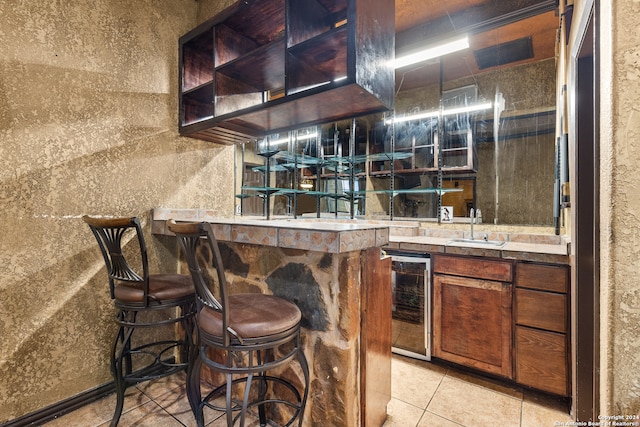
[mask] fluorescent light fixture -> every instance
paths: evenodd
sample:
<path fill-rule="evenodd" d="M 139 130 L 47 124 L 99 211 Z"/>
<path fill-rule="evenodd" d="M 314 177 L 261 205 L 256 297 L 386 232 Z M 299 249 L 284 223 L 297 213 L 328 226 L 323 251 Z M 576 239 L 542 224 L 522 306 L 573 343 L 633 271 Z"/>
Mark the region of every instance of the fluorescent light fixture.
<path fill-rule="evenodd" d="M 301 135 L 297 135 L 296 139 L 299 141 L 316 138 L 318 136 L 317 132 L 314 132 L 310 133 Z"/>
<path fill-rule="evenodd" d="M 426 118 L 433 118 L 439 116 L 439 111 L 429 111 L 431 112 L 420 113 L 412 115 L 397 117 L 386 120 L 385 124 L 397 123 L 414 120 L 418 120 Z"/>
<path fill-rule="evenodd" d="M 469 41 L 468 36 L 464 36 L 463 38 L 451 41 L 411 54 L 398 58 L 394 59 L 394 68 L 401 68 L 413 64 L 435 58 L 458 51 L 469 48 Z"/>
<path fill-rule="evenodd" d="M 480 111 L 488 109 L 491 109 L 493 105 L 492 102 L 486 102 L 486 103 L 471 105 L 463 107 L 447 109 L 443 111 L 443 115 L 450 115 L 463 113 Z"/>
<path fill-rule="evenodd" d="M 447 109 L 443 111 L 443 116 L 486 110 L 492 108 L 492 102 L 488 102 L 486 103 L 478 104 L 455 108 Z M 421 113 L 406 116 L 396 117 L 385 121 L 385 124 L 398 123 L 413 120 L 417 120 L 427 118 L 431 118 L 438 117 L 440 111 L 432 111 Z"/>
<path fill-rule="evenodd" d="M 299 135 L 296 137 L 289 138 L 289 137 L 277 139 L 278 140 L 267 140 L 267 143 L 269 146 L 283 144 L 283 143 L 287 143 L 290 139 L 294 139 L 298 141 L 302 141 L 315 138 L 318 136 L 317 132 L 312 132 L 314 133 L 302 134 L 304 135 Z"/>

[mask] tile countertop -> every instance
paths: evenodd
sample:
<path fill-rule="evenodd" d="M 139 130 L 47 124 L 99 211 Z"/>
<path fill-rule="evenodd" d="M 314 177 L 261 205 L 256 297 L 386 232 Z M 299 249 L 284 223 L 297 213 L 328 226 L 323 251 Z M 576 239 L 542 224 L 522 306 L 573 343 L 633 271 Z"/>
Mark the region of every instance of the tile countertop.
<path fill-rule="evenodd" d="M 504 245 L 496 246 L 480 243 L 455 242 L 456 237 L 408 236 L 400 236 L 390 235 L 389 244 L 383 248 L 389 250 L 467 255 L 490 257 L 561 264 L 569 264 L 569 243 L 561 239 L 559 243 L 544 243 L 532 241 L 507 241 Z"/>
<path fill-rule="evenodd" d="M 365 249 L 371 247 L 382 247 L 387 250 L 456 254 L 563 264 L 569 264 L 569 242 L 562 236 L 520 233 L 489 232 L 488 239 L 507 242 L 501 246 L 455 241 L 467 237 L 467 231 L 459 230 L 421 228 L 418 223 L 406 224 L 383 221 L 316 219 L 306 218 L 294 219 L 280 218 L 267 220 L 259 217 L 244 217 L 220 218 L 214 211 L 201 209 L 179 209 L 157 208 L 152 211 L 152 231 L 156 234 L 172 234 L 167 230 L 166 223 L 168 219 L 187 221 L 206 221 L 211 222 L 217 238 L 222 241 L 258 244 L 268 246 L 336 253 Z M 484 235 L 479 229 L 479 235 Z"/>
<path fill-rule="evenodd" d="M 220 218 L 210 211 L 205 210 L 171 209 L 160 208 L 152 211 L 152 233 L 171 235 L 166 225 L 167 220 L 172 219 L 179 221 L 205 221 L 210 222 L 217 239 L 223 241 L 271 246 L 283 248 L 296 249 L 333 253 L 340 253 L 385 246 L 389 241 L 389 226 L 382 224 L 372 224 L 362 221 L 354 223 L 304 220 L 300 219 L 267 219 L 242 217 L 230 218 Z"/>

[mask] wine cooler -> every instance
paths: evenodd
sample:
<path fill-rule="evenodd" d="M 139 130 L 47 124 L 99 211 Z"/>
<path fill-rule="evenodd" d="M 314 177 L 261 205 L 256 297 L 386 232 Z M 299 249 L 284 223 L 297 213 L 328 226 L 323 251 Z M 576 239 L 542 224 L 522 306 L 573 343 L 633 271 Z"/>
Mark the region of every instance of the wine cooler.
<path fill-rule="evenodd" d="M 392 260 L 392 352 L 399 354 L 423 360 L 430 360 L 431 336 L 431 308 L 430 259 L 428 254 L 387 251 Z"/>

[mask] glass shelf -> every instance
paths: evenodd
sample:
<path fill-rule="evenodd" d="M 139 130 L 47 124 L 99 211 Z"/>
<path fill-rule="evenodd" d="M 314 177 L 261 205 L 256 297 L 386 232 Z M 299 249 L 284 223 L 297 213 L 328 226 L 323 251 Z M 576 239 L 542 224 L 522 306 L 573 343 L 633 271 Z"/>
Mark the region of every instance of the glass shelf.
<path fill-rule="evenodd" d="M 352 193 L 356 195 L 360 196 L 368 194 L 390 194 L 394 197 L 401 194 L 423 194 L 434 193 L 440 195 L 456 192 L 460 192 L 464 191 L 460 188 L 422 188 L 418 189 L 407 189 L 385 190 L 365 190 L 355 191 L 351 192 L 345 191 L 345 193 Z"/>
<path fill-rule="evenodd" d="M 278 134 L 270 135 L 272 146 L 256 141 L 256 154 L 265 159 L 265 165 L 250 167 L 258 177 L 252 185 L 257 187 L 243 186 L 238 197 L 260 196 L 264 202 L 263 210 L 269 218 L 269 203 L 275 203 L 274 213 L 290 215 L 312 212 L 314 203 L 316 213 L 327 212 L 331 213 L 348 212 L 351 216 L 362 215 L 368 203 L 388 211 L 391 220 L 395 214 L 404 214 L 403 208 L 416 210 L 416 205 L 425 206 L 424 211 L 432 210 L 443 201 L 437 199 L 449 193 L 463 195 L 463 188 L 446 188 L 435 181 L 437 170 L 416 169 L 427 162 L 421 157 L 417 163 L 415 150 L 392 150 L 377 139 L 375 145 L 362 136 L 371 128 L 353 118 L 350 123 L 338 123 L 329 129 L 318 127 L 307 131 L 303 136 L 312 134 L 314 138 L 301 138 L 305 145 L 300 145 L 300 133 Z M 369 177 L 386 179 L 373 182 L 373 187 L 367 184 Z M 275 146 L 281 141 L 288 141 L 287 146 Z M 269 174 L 271 178 L 275 185 L 269 185 Z M 394 205 L 401 206 L 394 211 Z M 264 176 L 263 184 L 260 174 Z M 429 166 L 437 167 L 436 163 Z"/>
<path fill-rule="evenodd" d="M 339 157 L 330 157 L 326 159 L 340 164 L 350 163 L 348 164 L 354 164 L 363 163 L 369 161 L 379 161 L 398 160 L 410 158 L 414 154 L 407 152 L 386 152 L 384 153 L 364 154 L 360 155 Z"/>
<path fill-rule="evenodd" d="M 265 166 L 256 166 L 251 169 L 255 172 L 265 172 L 268 170 L 271 172 L 282 172 L 291 170 L 286 166 L 288 165 L 272 165 L 268 166 L 264 165 Z"/>
<path fill-rule="evenodd" d="M 335 163 L 334 161 L 330 161 L 316 157 L 302 154 L 296 154 L 286 151 L 284 151 L 277 154 L 276 159 L 285 161 L 289 163 L 296 163 L 299 165 L 303 165 L 303 167 L 312 166 L 320 166 L 324 165 L 328 163 Z"/>
<path fill-rule="evenodd" d="M 243 199 L 252 197 L 256 197 L 258 195 L 256 194 L 240 193 L 235 195 L 236 198 Z"/>
<path fill-rule="evenodd" d="M 308 195 L 318 197 L 342 198 L 346 197 L 346 192 L 343 194 L 338 194 L 330 192 L 284 188 L 272 187 L 260 187 L 244 186 L 241 191 L 254 191 L 259 194 L 252 194 L 246 193 L 236 194 L 235 197 L 240 198 L 244 198 L 256 196 L 275 195 Z"/>
<path fill-rule="evenodd" d="M 244 191 L 254 191 L 258 193 L 257 195 L 261 197 L 269 196 L 273 194 L 281 191 L 285 189 L 273 187 L 259 187 L 247 186 L 243 186 L 242 189 Z"/>
<path fill-rule="evenodd" d="M 350 171 L 350 167 L 336 164 L 336 162 L 331 162 L 331 164 L 327 165 L 324 166 L 324 168 L 331 172 L 336 172 L 340 174 L 345 174 L 349 172 Z"/>
<path fill-rule="evenodd" d="M 256 152 L 257 155 L 262 157 L 269 158 L 275 155 L 281 151 L 282 150 L 276 149 L 266 149 L 268 150 L 260 151 Z"/>

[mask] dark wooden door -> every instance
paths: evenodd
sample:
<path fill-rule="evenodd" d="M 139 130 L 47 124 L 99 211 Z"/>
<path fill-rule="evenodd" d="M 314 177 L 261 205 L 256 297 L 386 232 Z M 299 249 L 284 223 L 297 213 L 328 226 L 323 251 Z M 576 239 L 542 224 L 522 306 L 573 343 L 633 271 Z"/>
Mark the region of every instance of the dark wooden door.
<path fill-rule="evenodd" d="M 512 340 L 512 319 L 511 315 L 512 297 L 512 287 L 510 283 L 446 275 L 434 274 L 433 329 L 433 356 L 502 376 L 512 378 L 512 360 L 511 356 Z"/>

